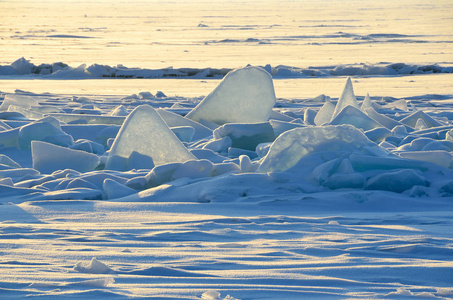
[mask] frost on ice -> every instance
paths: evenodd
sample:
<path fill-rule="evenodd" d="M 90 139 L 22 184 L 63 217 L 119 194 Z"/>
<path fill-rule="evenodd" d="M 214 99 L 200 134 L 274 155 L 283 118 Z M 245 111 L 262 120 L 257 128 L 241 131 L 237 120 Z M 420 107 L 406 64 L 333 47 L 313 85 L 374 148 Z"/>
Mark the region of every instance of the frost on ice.
<path fill-rule="evenodd" d="M 199 122 L 203 120 L 221 125 L 228 123 L 245 123 L 266 122 L 269 118 L 272 108 L 276 102 L 276 100 L 272 78 L 268 72 L 261 68 L 257 67 L 247 67 L 230 72 L 226 75 L 220 84 L 193 109 L 186 117 L 195 121 Z"/>
<path fill-rule="evenodd" d="M 130 169 L 129 159 L 134 152 L 138 155 L 146 156 L 152 159 L 153 164 L 157 166 L 170 163 L 181 162 L 181 163 L 195 158 L 184 146 L 170 129 L 157 112 L 150 105 L 141 105 L 136 108 L 126 119 L 113 143 L 105 169 L 125 170 Z M 149 162 L 146 166 L 142 166 L 142 168 L 153 168 Z"/>

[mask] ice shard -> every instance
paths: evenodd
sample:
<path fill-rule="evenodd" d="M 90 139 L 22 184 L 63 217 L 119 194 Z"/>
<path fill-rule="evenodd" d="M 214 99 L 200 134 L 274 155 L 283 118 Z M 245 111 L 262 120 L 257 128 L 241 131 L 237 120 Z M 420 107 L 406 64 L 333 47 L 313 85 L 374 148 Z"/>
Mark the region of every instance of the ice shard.
<path fill-rule="evenodd" d="M 113 166 L 116 170 L 120 169 L 125 170 L 129 168 L 127 161 L 132 153 L 136 152 L 142 155 L 152 157 L 155 167 L 164 164 L 180 162 L 181 163 L 190 160 L 196 159 L 184 146 L 170 129 L 157 112 L 150 105 L 142 105 L 133 110 L 126 119 L 123 125 L 117 135 L 110 151 L 106 166 L 106 170 Z M 119 166 L 117 161 L 122 161 L 123 165 Z"/>
<path fill-rule="evenodd" d="M 342 94 L 337 103 L 334 111 L 332 115 L 332 121 L 345 107 L 349 106 L 352 106 L 358 109 L 359 109 L 359 107 L 355 96 L 354 93 L 352 82 L 350 77 L 348 77 L 343 91 Z"/>
<path fill-rule="evenodd" d="M 195 121 L 205 120 L 211 122 L 221 125 L 228 123 L 251 123 L 264 122 L 268 121 L 273 107 L 276 102 L 276 98 L 272 78 L 264 69 L 257 67 L 245 67 L 247 68 L 238 69 L 228 73 L 219 85 L 194 108 L 186 117 Z"/>
<path fill-rule="evenodd" d="M 326 101 L 322 107 L 319 110 L 314 120 L 314 121 L 317 126 L 321 126 L 323 124 L 330 122 L 331 118 L 332 120 L 332 115 L 335 109 L 335 105 L 330 101 Z"/>
<path fill-rule="evenodd" d="M 189 119 L 183 117 L 178 114 L 168 111 L 164 109 L 156 109 L 157 112 L 166 123 L 170 127 L 189 126 L 194 128 L 195 132 L 192 139 L 194 140 L 198 140 L 212 135 L 212 130 L 200 124 Z"/>
<path fill-rule="evenodd" d="M 405 124 L 415 129 L 416 125 L 416 124 L 419 119 L 422 119 L 427 127 L 428 125 L 428 128 L 441 126 L 443 124 L 441 124 L 433 118 L 422 111 L 419 110 L 411 114 L 400 121 L 400 122 Z"/>

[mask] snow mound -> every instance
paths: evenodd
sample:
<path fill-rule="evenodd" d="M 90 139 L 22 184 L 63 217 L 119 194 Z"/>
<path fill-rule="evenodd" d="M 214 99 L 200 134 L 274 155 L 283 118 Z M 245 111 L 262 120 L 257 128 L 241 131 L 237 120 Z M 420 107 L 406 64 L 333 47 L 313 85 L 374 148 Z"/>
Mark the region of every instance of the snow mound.
<path fill-rule="evenodd" d="M 115 273 L 112 269 L 105 264 L 101 262 L 95 258 L 92 258 L 92 259 L 88 265 L 84 265 L 83 262 L 79 262 L 75 265 L 73 269 L 81 273 L 98 274 L 111 274 Z"/>

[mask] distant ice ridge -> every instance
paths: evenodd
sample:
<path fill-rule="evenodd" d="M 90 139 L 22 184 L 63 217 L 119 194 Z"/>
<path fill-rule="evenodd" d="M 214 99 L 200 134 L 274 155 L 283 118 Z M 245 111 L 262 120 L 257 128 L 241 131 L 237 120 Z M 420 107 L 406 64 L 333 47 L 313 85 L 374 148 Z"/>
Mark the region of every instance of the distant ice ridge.
<path fill-rule="evenodd" d="M 95 64 L 88 66 L 84 64 L 77 67 L 72 67 L 67 64 L 60 62 L 49 64 L 45 64 L 35 65 L 25 58 L 21 58 L 9 65 L 0 66 L 0 76 L 16 76 L 31 75 L 45 78 L 62 79 L 84 79 L 107 78 L 182 78 L 186 77 L 193 78 L 222 78 L 234 69 L 228 68 L 174 68 L 172 67 L 160 69 L 131 68 L 120 65 L 114 66 Z M 267 70 L 273 77 L 282 79 L 287 78 L 322 77 L 335 76 L 364 76 L 430 74 L 435 73 L 453 73 L 453 66 L 442 66 L 438 64 L 422 65 L 414 65 L 402 63 L 389 63 L 384 62 L 376 64 L 369 64 L 339 65 L 301 68 L 292 66 L 279 65 L 274 67 L 267 65 L 263 68 Z"/>

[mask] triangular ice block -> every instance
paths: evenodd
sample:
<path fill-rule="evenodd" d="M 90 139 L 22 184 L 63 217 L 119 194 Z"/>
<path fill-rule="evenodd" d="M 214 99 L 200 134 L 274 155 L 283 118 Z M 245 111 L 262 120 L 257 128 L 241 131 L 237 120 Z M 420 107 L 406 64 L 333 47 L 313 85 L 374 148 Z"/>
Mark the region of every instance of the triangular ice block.
<path fill-rule="evenodd" d="M 142 105 L 133 110 L 125 121 L 117 135 L 110 151 L 108 160 L 106 165 L 106 169 L 111 168 L 124 170 L 128 169 L 128 165 L 127 161 L 132 153 L 136 152 L 142 155 L 151 157 L 155 166 L 177 162 L 184 162 L 195 158 L 184 146 L 170 129 L 157 112 L 150 105 Z M 118 161 L 122 161 L 122 166 L 118 166 Z"/>
<path fill-rule="evenodd" d="M 272 108 L 276 101 L 272 78 L 268 72 L 261 68 L 257 67 L 245 67 L 247 68 L 238 69 L 228 73 L 219 85 L 190 112 L 188 113 L 186 117 L 195 121 L 205 120 L 211 122 L 221 125 L 228 123 L 251 123 L 264 122 L 268 121 Z"/>
<path fill-rule="evenodd" d="M 354 93 L 352 82 L 350 77 L 348 77 L 348 78 L 341 96 L 338 101 L 336 105 L 335 109 L 332 115 L 332 120 L 347 106 L 352 106 L 358 109 L 359 109 L 359 107 L 355 96 Z"/>

